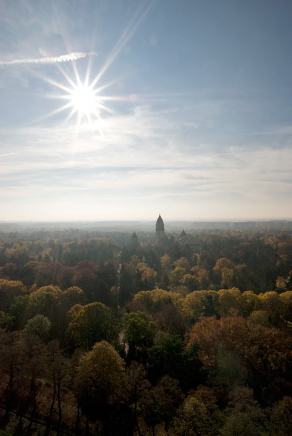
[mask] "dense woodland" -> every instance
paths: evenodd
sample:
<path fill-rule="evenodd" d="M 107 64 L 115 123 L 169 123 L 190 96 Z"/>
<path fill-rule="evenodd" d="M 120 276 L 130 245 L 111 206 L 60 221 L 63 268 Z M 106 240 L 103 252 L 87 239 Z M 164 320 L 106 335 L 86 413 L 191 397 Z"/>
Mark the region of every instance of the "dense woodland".
<path fill-rule="evenodd" d="M 60 230 L 61 231 L 0 232 L 0 427 L 5 435 L 154 435 L 205 436 L 212 435 L 286 436 L 292 433 L 292 233 L 288 231 L 248 231 L 216 230 L 173 233 L 157 239 L 152 233 L 100 233 L 92 231 Z"/>

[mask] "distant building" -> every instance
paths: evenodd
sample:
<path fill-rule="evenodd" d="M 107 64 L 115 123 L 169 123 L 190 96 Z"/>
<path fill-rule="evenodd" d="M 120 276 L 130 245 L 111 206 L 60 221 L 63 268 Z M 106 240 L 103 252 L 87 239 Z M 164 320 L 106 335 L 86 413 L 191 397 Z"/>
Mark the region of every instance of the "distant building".
<path fill-rule="evenodd" d="M 159 214 L 159 216 L 156 222 L 156 234 L 159 236 L 164 235 L 164 223 L 162 218 Z"/>
<path fill-rule="evenodd" d="M 182 232 L 181 232 L 179 237 L 181 238 L 179 239 L 185 239 L 187 235 L 185 231 L 186 230 L 182 230 Z"/>

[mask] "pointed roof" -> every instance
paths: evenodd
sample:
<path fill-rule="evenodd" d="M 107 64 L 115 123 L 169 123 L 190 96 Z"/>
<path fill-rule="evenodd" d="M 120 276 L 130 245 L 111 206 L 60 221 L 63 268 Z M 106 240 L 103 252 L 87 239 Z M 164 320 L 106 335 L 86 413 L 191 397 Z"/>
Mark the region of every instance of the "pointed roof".
<path fill-rule="evenodd" d="M 156 232 L 161 233 L 165 232 L 164 231 L 164 223 L 162 218 L 160 214 L 159 215 L 159 216 L 156 222 Z"/>

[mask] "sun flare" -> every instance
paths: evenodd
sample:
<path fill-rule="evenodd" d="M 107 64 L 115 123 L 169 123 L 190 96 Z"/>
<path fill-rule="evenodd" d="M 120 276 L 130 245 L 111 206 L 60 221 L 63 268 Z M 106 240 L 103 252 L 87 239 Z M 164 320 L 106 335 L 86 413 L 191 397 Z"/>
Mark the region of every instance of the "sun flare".
<path fill-rule="evenodd" d="M 115 111 L 112 107 L 113 104 L 132 104 L 133 100 L 133 95 L 114 95 L 107 90 L 112 87 L 118 84 L 121 79 L 116 79 L 102 83 L 105 73 L 118 54 L 120 49 L 109 56 L 105 63 L 93 74 L 91 61 L 88 62 L 86 70 L 83 74 L 79 72 L 75 61 L 71 63 L 72 68 L 71 72 L 67 70 L 65 66 L 58 65 L 58 69 L 63 77 L 62 81 L 58 81 L 46 76 L 36 73 L 37 76 L 48 83 L 58 93 L 49 94 L 48 97 L 66 102 L 42 118 L 47 118 L 54 117 L 60 113 L 64 112 L 68 113 L 62 124 L 71 123 L 75 118 L 75 126 L 77 133 L 82 130 L 85 131 L 89 128 L 92 131 L 96 131 L 103 136 L 110 123 L 107 122 L 107 118 L 114 115 Z"/>
<path fill-rule="evenodd" d="M 84 84 L 80 84 L 75 87 L 72 90 L 69 94 L 69 100 L 71 104 L 73 110 L 82 117 L 87 117 L 98 116 L 100 111 L 99 104 L 99 100 L 95 90 L 90 87 Z"/>
<path fill-rule="evenodd" d="M 106 104 L 109 102 L 128 100 L 128 98 L 104 95 L 103 91 L 112 86 L 113 82 L 97 86 L 99 80 L 98 76 L 91 80 L 89 78 L 89 70 L 83 79 L 74 64 L 72 75 L 68 75 L 63 68 L 59 67 L 59 69 L 66 81 L 66 83 L 58 82 L 46 77 L 41 77 L 53 87 L 61 92 L 52 96 L 52 98 L 64 101 L 66 102 L 47 115 L 46 118 L 54 116 L 64 111 L 68 111 L 68 115 L 64 121 L 65 123 L 75 118 L 76 122 L 75 124 L 78 132 L 82 128 L 88 127 L 92 130 L 96 130 L 101 134 L 103 134 L 102 128 L 106 114 L 112 114 L 115 112 Z"/>

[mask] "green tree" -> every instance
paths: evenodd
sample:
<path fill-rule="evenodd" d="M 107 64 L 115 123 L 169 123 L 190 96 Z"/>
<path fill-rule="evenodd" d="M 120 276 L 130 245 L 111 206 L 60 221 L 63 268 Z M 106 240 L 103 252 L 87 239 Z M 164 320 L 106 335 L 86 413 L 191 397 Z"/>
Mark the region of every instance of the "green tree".
<path fill-rule="evenodd" d="M 32 337 L 34 336 L 40 338 L 41 340 L 45 340 L 48 339 L 50 333 L 51 327 L 51 323 L 49 319 L 43 315 L 39 314 L 27 321 L 27 322 L 24 329 L 24 333 L 28 336 Z"/>
<path fill-rule="evenodd" d="M 155 324 L 146 317 L 146 315 L 140 312 L 132 312 L 125 315 L 123 321 L 123 334 L 124 338 L 125 350 L 127 356 L 127 360 L 132 360 L 143 361 L 146 359 L 148 350 L 152 345 L 156 329 Z"/>
<path fill-rule="evenodd" d="M 198 358 L 196 347 L 192 347 L 185 349 L 182 338 L 178 335 L 174 335 L 160 331 L 155 337 L 153 346 L 149 349 L 148 370 L 151 380 L 156 381 L 164 375 L 168 375 L 179 380 L 181 387 L 185 390 L 192 388 L 204 380 L 204 376 L 201 363 Z"/>
<path fill-rule="evenodd" d="M 106 429 L 112 416 L 111 415 L 116 406 L 127 402 L 127 396 L 125 367 L 124 362 L 112 345 L 105 341 L 101 341 L 96 343 L 93 348 L 82 356 L 78 367 L 75 379 L 75 384 L 76 394 L 83 413 L 92 421 L 101 420 Z"/>
<path fill-rule="evenodd" d="M 12 326 L 14 322 L 14 317 L 8 313 L 5 312 L 0 310 L 0 328 L 5 329 L 10 329 Z"/>
<path fill-rule="evenodd" d="M 59 297 L 61 294 L 60 288 L 56 286 L 51 285 L 49 286 L 44 286 L 32 292 L 29 297 L 29 312 L 31 317 L 38 314 L 41 314 L 49 318 L 52 322 L 57 323 L 58 315 L 58 310 L 57 306 Z"/>
<path fill-rule="evenodd" d="M 114 331 L 113 325 L 113 321 L 110 309 L 102 303 L 98 302 L 94 302 L 83 306 L 78 305 L 78 310 L 72 311 L 73 315 L 68 327 L 69 334 L 73 339 L 77 345 L 87 350 L 91 348 L 94 343 L 101 340 L 112 340 Z M 75 305 L 72 309 L 77 307 Z"/>

